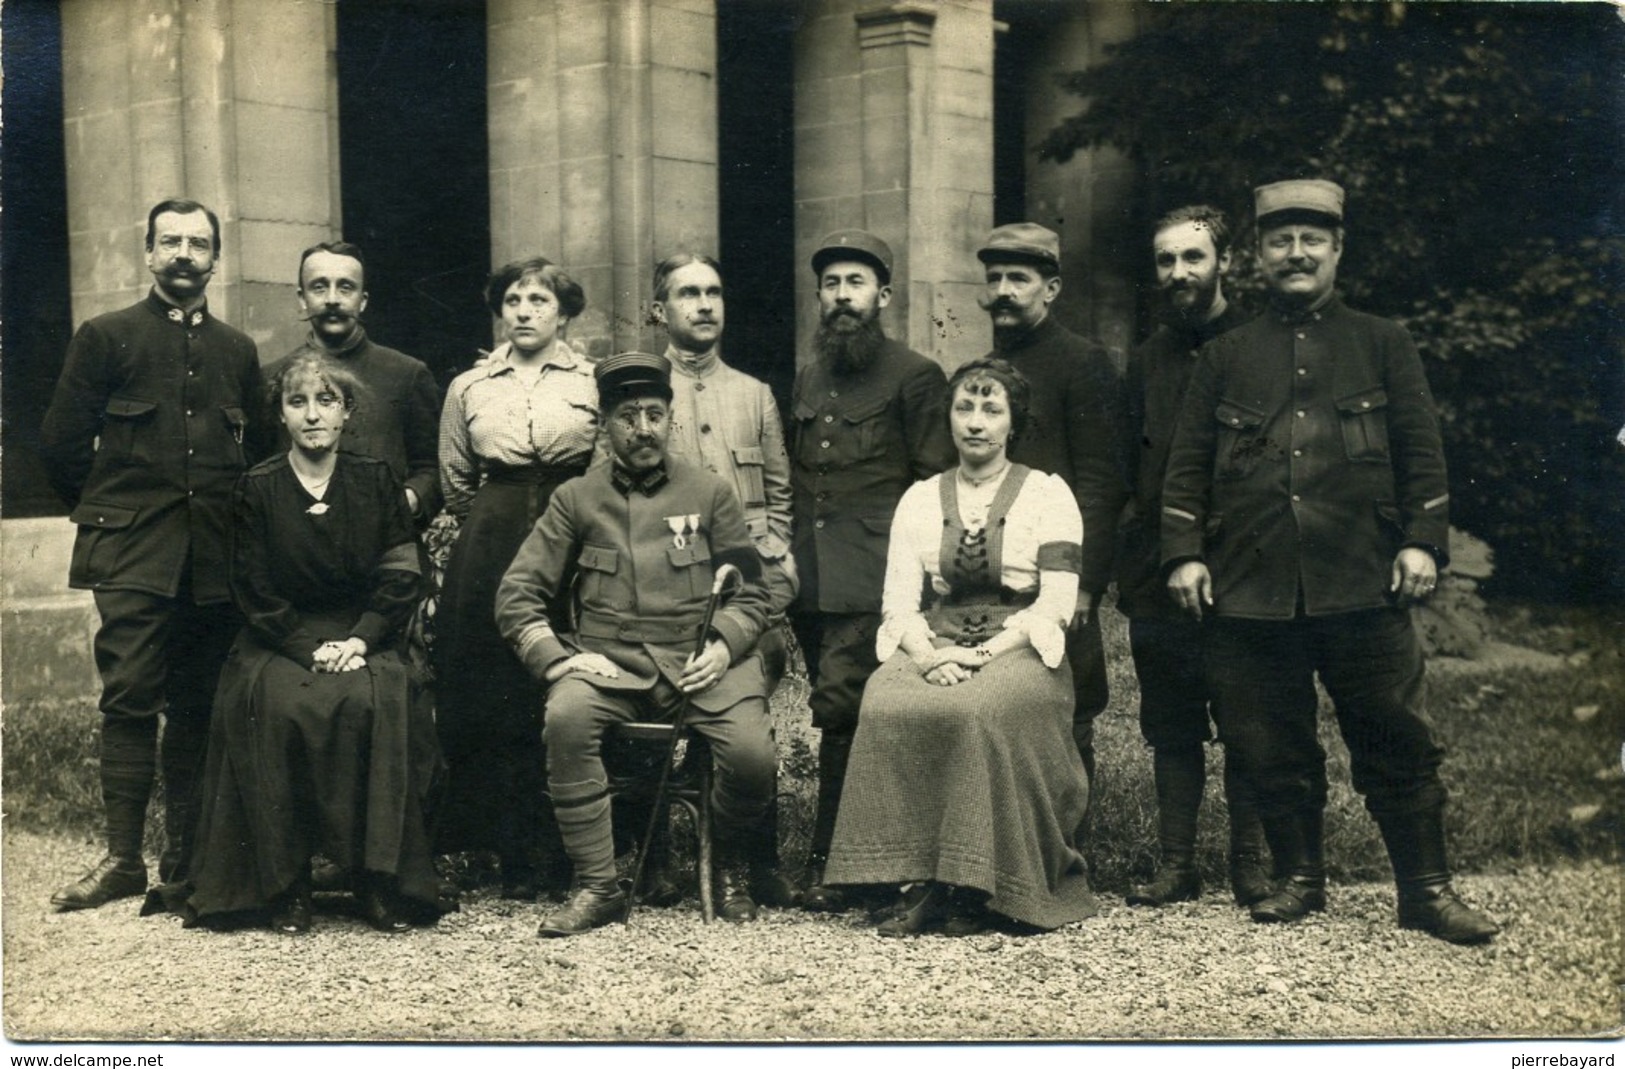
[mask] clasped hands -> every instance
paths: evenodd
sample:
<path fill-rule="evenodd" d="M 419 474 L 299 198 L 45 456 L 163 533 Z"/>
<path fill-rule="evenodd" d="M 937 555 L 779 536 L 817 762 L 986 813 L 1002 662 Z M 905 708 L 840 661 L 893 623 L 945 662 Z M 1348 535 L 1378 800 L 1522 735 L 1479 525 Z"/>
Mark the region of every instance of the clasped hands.
<path fill-rule="evenodd" d="M 969 680 L 978 669 L 986 665 L 991 659 L 991 652 L 984 647 L 966 647 L 951 645 L 935 649 L 921 657 L 915 658 L 915 662 L 926 682 L 940 686 L 952 686 Z"/>
<path fill-rule="evenodd" d="M 678 689 L 688 694 L 702 692 L 717 684 L 726 673 L 731 663 L 731 653 L 726 643 L 719 639 L 713 638 L 707 642 L 699 656 L 690 655 L 678 680 Z M 609 679 L 619 678 L 619 668 L 603 654 L 584 650 L 552 664 L 545 673 L 546 681 L 551 683 L 571 672 L 581 672 Z"/>
<path fill-rule="evenodd" d="M 326 642 L 317 647 L 313 655 L 313 672 L 332 674 L 357 670 L 366 667 L 365 655 L 368 649 L 366 641 L 353 636 L 343 640 Z"/>

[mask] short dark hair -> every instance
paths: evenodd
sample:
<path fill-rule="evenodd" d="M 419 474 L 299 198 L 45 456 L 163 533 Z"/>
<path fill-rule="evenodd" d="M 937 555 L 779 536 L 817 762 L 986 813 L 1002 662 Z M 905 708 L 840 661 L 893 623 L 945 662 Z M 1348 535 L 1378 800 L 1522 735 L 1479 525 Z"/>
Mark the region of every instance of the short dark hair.
<path fill-rule="evenodd" d="M 366 263 L 362 249 L 357 245 L 343 240 L 318 243 L 307 248 L 301 253 L 296 278 L 296 285 L 302 289 L 304 264 L 312 256 L 318 253 L 328 253 L 355 259 L 361 265 L 364 279 Z"/>
<path fill-rule="evenodd" d="M 526 277 L 534 277 L 551 291 L 558 300 L 561 313 L 570 318 L 576 318 L 587 305 L 583 289 L 558 265 L 543 257 L 532 257 L 510 262 L 492 274 L 485 288 L 485 300 L 492 314 L 500 318 L 504 298 L 508 289 Z"/>
<path fill-rule="evenodd" d="M 978 383 L 985 380 L 1002 386 L 1010 403 L 1011 427 L 1010 441 L 1006 446 L 1007 454 L 1010 445 L 1021 438 L 1029 425 L 1031 408 L 1031 386 L 1025 375 L 1006 360 L 996 357 L 983 357 L 960 366 L 950 377 L 947 385 L 945 418 L 951 420 L 952 400 L 961 385 Z"/>
<path fill-rule="evenodd" d="M 339 392 L 344 399 L 346 411 L 354 411 L 362 388 L 358 378 L 339 362 L 326 354 L 307 350 L 288 360 L 268 384 L 267 391 L 270 407 L 273 413 L 280 411 L 284 394 L 289 385 L 310 377 L 328 385 Z"/>
<path fill-rule="evenodd" d="M 1153 238 L 1164 230 L 1179 225 L 1189 223 L 1196 224 L 1207 231 L 1214 246 L 1216 256 L 1222 258 L 1229 250 L 1232 239 L 1231 225 L 1225 213 L 1216 207 L 1204 204 L 1180 206 L 1164 214 L 1152 227 Z"/>
<path fill-rule="evenodd" d="M 218 255 L 222 247 L 221 230 L 219 220 L 214 212 L 199 202 L 181 198 L 171 198 L 160 202 L 152 207 L 148 213 L 144 247 L 149 251 L 153 249 L 155 238 L 155 224 L 158 216 L 166 212 L 186 215 L 201 211 L 205 214 L 212 228 L 214 254 Z"/>
<path fill-rule="evenodd" d="M 720 281 L 722 277 L 722 269 L 718 260 L 708 255 L 681 251 L 666 258 L 656 265 L 653 276 L 652 300 L 659 302 L 665 301 L 669 294 L 669 276 L 680 268 L 698 263 L 710 267 L 717 275 Z"/>

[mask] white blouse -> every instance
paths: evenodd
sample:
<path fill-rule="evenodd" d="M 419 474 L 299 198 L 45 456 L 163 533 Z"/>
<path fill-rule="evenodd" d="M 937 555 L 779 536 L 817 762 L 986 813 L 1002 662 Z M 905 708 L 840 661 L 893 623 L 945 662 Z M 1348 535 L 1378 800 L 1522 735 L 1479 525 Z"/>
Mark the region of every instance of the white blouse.
<path fill-rule="evenodd" d="M 1061 477 L 1031 470 L 1007 513 L 1003 536 L 1001 584 L 1012 591 L 1024 592 L 1039 588 L 1035 603 L 1009 616 L 1004 627 L 1023 629 L 1046 666 L 1056 668 L 1064 655 L 1064 632 L 1076 608 L 1077 572 L 1038 572 L 1038 547 L 1052 543 L 1082 544 L 1083 524 L 1073 493 Z M 940 479 L 957 477 L 956 468 L 913 485 L 901 498 L 892 523 L 882 597 L 882 623 L 877 634 L 877 657 L 884 662 L 896 651 L 905 637 L 912 635 L 928 641 L 935 637 L 920 609 L 921 573 L 929 577 L 933 591 L 942 596 L 951 591 L 942 574 L 941 549 L 944 523 Z"/>

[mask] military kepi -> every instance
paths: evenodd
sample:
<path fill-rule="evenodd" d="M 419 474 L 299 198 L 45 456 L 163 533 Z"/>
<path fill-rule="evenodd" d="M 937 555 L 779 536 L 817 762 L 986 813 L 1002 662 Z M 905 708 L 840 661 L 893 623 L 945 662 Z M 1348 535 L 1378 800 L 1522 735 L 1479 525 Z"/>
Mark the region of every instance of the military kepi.
<path fill-rule="evenodd" d="M 997 227 L 989 235 L 983 246 L 976 254 L 982 263 L 1017 261 L 1036 262 L 1060 271 L 1060 239 L 1056 232 L 1033 222 L 1020 222 Z"/>
<path fill-rule="evenodd" d="M 1289 212 L 1328 219 L 1336 224 L 1342 224 L 1345 190 L 1337 184 L 1323 179 L 1297 179 L 1266 184 L 1255 188 L 1255 219 L 1262 225 L 1267 218 Z"/>
<path fill-rule="evenodd" d="M 669 402 L 673 396 L 671 385 L 671 364 L 666 356 L 633 351 L 616 354 L 597 363 L 594 368 L 601 408 L 607 413 L 610 408 L 628 398 L 658 396 Z"/>
<path fill-rule="evenodd" d="M 854 260 L 870 264 L 875 268 L 881 285 L 889 285 L 892 271 L 893 256 L 889 245 L 875 234 L 859 229 L 843 229 L 826 234 L 810 259 L 814 275 L 821 275 L 829 264 L 846 260 Z"/>

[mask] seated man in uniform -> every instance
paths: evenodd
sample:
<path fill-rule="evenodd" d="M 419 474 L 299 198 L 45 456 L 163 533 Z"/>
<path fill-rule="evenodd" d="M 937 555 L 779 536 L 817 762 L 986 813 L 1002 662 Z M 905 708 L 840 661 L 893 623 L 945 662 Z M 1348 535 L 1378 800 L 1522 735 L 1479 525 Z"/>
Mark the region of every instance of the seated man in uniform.
<path fill-rule="evenodd" d="M 503 578 L 496 600 L 497 625 L 532 673 L 549 684 L 544 730 L 550 788 L 564 845 L 575 867 L 579 887 L 568 903 L 545 919 L 538 934 L 553 937 L 576 935 L 615 919 L 626 906 L 625 893 L 617 882 L 609 794 L 600 745 L 608 728 L 623 721 L 672 719 L 684 701 L 691 703 L 688 723 L 709 741 L 717 770 L 712 801 L 719 856 L 719 914 L 737 922 L 755 917 L 745 865 L 747 843 L 757 834 L 775 789 L 776 760 L 757 640 L 768 624 L 769 597 L 738 497 L 720 477 L 666 455 L 671 397 L 671 364 L 664 356 L 628 352 L 603 360 L 594 369 L 613 459 L 560 487 Z M 701 654 L 694 655 L 716 569 L 726 563 L 738 567 L 746 582 L 728 604 L 716 611 Z M 569 646 L 549 625 L 549 608 L 572 596 L 565 577 L 579 572 L 577 633 Z"/>

